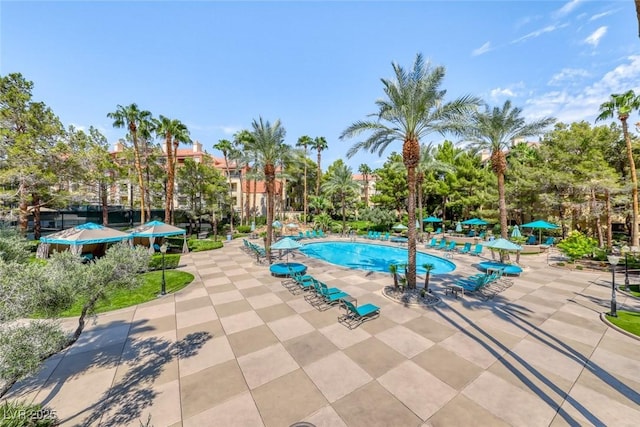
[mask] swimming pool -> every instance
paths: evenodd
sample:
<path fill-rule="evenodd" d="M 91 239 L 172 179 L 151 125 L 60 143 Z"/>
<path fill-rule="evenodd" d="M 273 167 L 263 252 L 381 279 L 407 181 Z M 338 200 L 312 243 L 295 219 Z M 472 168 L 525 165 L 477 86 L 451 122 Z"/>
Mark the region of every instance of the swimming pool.
<path fill-rule="evenodd" d="M 389 265 L 393 263 L 398 264 L 407 264 L 407 249 L 375 244 L 345 242 L 321 242 L 306 244 L 298 250 L 308 256 L 334 264 L 350 268 L 381 272 L 389 272 Z M 455 264 L 442 258 L 418 252 L 416 258 L 417 274 L 425 274 L 422 264 L 432 263 L 435 267 L 430 274 L 439 274 L 451 272 L 457 268 Z"/>

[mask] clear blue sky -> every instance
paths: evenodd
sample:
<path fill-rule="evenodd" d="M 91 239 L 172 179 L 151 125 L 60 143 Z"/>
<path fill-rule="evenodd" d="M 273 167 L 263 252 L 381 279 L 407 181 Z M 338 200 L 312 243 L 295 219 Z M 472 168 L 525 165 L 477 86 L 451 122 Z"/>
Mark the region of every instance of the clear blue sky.
<path fill-rule="evenodd" d="M 116 2 L 0 1 L 0 73 L 20 72 L 35 84 L 34 98 L 49 105 L 65 124 L 85 128 L 94 125 L 113 143 L 125 133 L 113 127 L 106 114 L 133 102 L 155 114 L 179 119 L 189 126 L 192 138 L 201 142 L 208 151 L 217 154 L 211 146 L 241 129 L 250 128 L 253 118 L 280 119 L 287 132 L 287 142 L 293 146 L 301 135 L 324 136 L 330 147 L 323 155 L 323 169 L 344 155 L 355 140 L 341 141 L 337 138 L 348 125 L 376 111 L 374 101 L 383 95 L 380 78 L 392 78 L 392 61 L 409 68 L 417 52 L 447 70 L 443 86 L 449 99 L 465 94 L 479 95 L 490 105 L 500 105 L 508 98 L 523 109 L 528 119 L 551 115 L 562 121 L 594 120 L 599 106 L 612 93 L 640 88 L 640 43 L 633 1 L 380 1 L 180 2 L 158 1 Z M 398 144 L 380 157 L 365 152 L 346 161 L 355 169 L 363 161 L 376 168 Z M 439 142 L 443 138 L 435 133 L 426 142 Z"/>

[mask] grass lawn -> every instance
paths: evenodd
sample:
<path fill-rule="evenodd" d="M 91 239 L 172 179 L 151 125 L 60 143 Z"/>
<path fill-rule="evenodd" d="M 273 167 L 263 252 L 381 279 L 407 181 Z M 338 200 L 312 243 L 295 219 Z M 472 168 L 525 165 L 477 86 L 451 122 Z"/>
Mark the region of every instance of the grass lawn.
<path fill-rule="evenodd" d="M 107 299 L 99 301 L 96 306 L 96 314 L 128 307 L 155 299 L 161 290 L 162 275 L 162 271 L 153 271 L 142 274 L 142 282 L 139 287 L 132 289 L 116 289 L 107 295 Z M 183 288 L 193 281 L 194 277 L 192 274 L 186 272 L 174 270 L 165 270 L 166 291 L 168 294 L 175 292 Z M 68 317 L 79 316 L 84 302 L 80 300 L 70 308 L 60 314 L 63 317 Z"/>
<path fill-rule="evenodd" d="M 640 336 L 640 312 L 618 311 L 617 312 L 618 317 L 607 316 L 608 321 L 622 329 L 635 335 Z"/>

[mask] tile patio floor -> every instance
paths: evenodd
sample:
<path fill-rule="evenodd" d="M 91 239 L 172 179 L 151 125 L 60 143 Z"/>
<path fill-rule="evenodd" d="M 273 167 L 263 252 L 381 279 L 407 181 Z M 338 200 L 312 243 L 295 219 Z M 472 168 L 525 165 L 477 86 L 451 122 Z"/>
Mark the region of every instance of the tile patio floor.
<path fill-rule="evenodd" d="M 371 302 L 382 308 L 380 317 L 350 331 L 336 321 L 340 308 L 317 312 L 301 295 L 293 295 L 261 265 L 241 251 L 241 241 L 233 241 L 220 250 L 183 255 L 184 270 L 195 274 L 196 280 L 182 291 L 146 304 L 99 316 L 72 348 L 51 358 L 38 376 L 13 388 L 11 396 L 45 404 L 55 410 L 65 425 L 138 426 L 149 418 L 153 426 L 286 426 L 302 420 L 318 426 L 539 426 L 594 425 L 637 426 L 640 422 L 640 342 L 605 326 L 598 316 L 609 308 L 611 274 L 560 270 L 547 265 L 547 255 L 523 256 L 525 272 L 506 290 L 487 302 L 467 295 L 463 300 L 444 295 L 444 282 L 474 272 L 478 258 L 460 254 L 453 259 L 459 267 L 453 273 L 432 278 L 431 286 L 443 302 L 434 308 L 404 307 L 381 296 L 382 287 L 391 283 L 389 275 L 345 269 L 299 255 L 314 276 L 355 296 L 360 304 Z M 619 305 L 640 309 L 638 301 L 619 295 Z"/>

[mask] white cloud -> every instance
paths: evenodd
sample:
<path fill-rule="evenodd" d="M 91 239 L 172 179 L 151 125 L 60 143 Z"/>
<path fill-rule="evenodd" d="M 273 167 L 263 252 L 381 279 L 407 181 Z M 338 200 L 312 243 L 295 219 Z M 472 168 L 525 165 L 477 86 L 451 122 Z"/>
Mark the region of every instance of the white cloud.
<path fill-rule="evenodd" d="M 560 18 L 565 16 L 569 14 L 580 4 L 582 0 L 571 0 L 565 4 L 559 9 L 554 12 L 553 15 L 556 18 Z"/>
<path fill-rule="evenodd" d="M 591 22 L 610 15 L 618 11 L 620 9 L 614 9 L 616 10 L 611 10 L 596 14 L 590 17 L 589 21 Z"/>
<path fill-rule="evenodd" d="M 607 26 L 601 26 L 590 35 L 584 40 L 584 43 L 591 44 L 592 46 L 597 47 L 602 37 L 606 34 L 607 30 Z"/>
<path fill-rule="evenodd" d="M 486 42 L 480 47 L 472 51 L 472 56 L 478 56 L 488 52 L 492 50 L 490 42 Z"/>
<path fill-rule="evenodd" d="M 625 92 L 630 89 L 637 91 L 640 87 L 638 83 L 640 79 L 640 55 L 626 57 L 626 62 L 619 64 L 613 69 L 607 72 L 598 80 L 587 86 L 573 86 L 565 87 L 561 90 L 555 90 L 527 99 L 524 111 L 525 116 L 530 119 L 534 119 L 549 116 L 555 117 L 560 121 L 568 123 L 585 120 L 593 123 L 599 111 L 599 106 L 608 99 L 611 94 Z"/>
<path fill-rule="evenodd" d="M 588 71 L 583 69 L 564 68 L 558 73 L 553 76 L 547 84 L 551 86 L 557 86 L 563 84 L 572 83 L 576 80 L 580 80 L 581 78 L 588 77 L 589 75 Z"/>
<path fill-rule="evenodd" d="M 529 33 L 521 37 L 516 39 L 511 42 L 512 44 L 521 42 L 531 38 L 535 38 L 546 33 L 549 33 L 568 26 L 568 24 L 564 24 L 556 25 L 555 24 L 547 26 L 538 30 Z"/>
<path fill-rule="evenodd" d="M 516 95 L 515 94 L 511 89 L 507 88 L 497 88 L 492 90 L 491 89 L 490 94 L 491 98 L 496 99 L 502 97 L 513 97 Z"/>
<path fill-rule="evenodd" d="M 218 126 L 219 129 L 222 130 L 223 133 L 227 135 L 232 135 L 241 130 L 242 130 L 242 128 L 237 126 Z"/>

